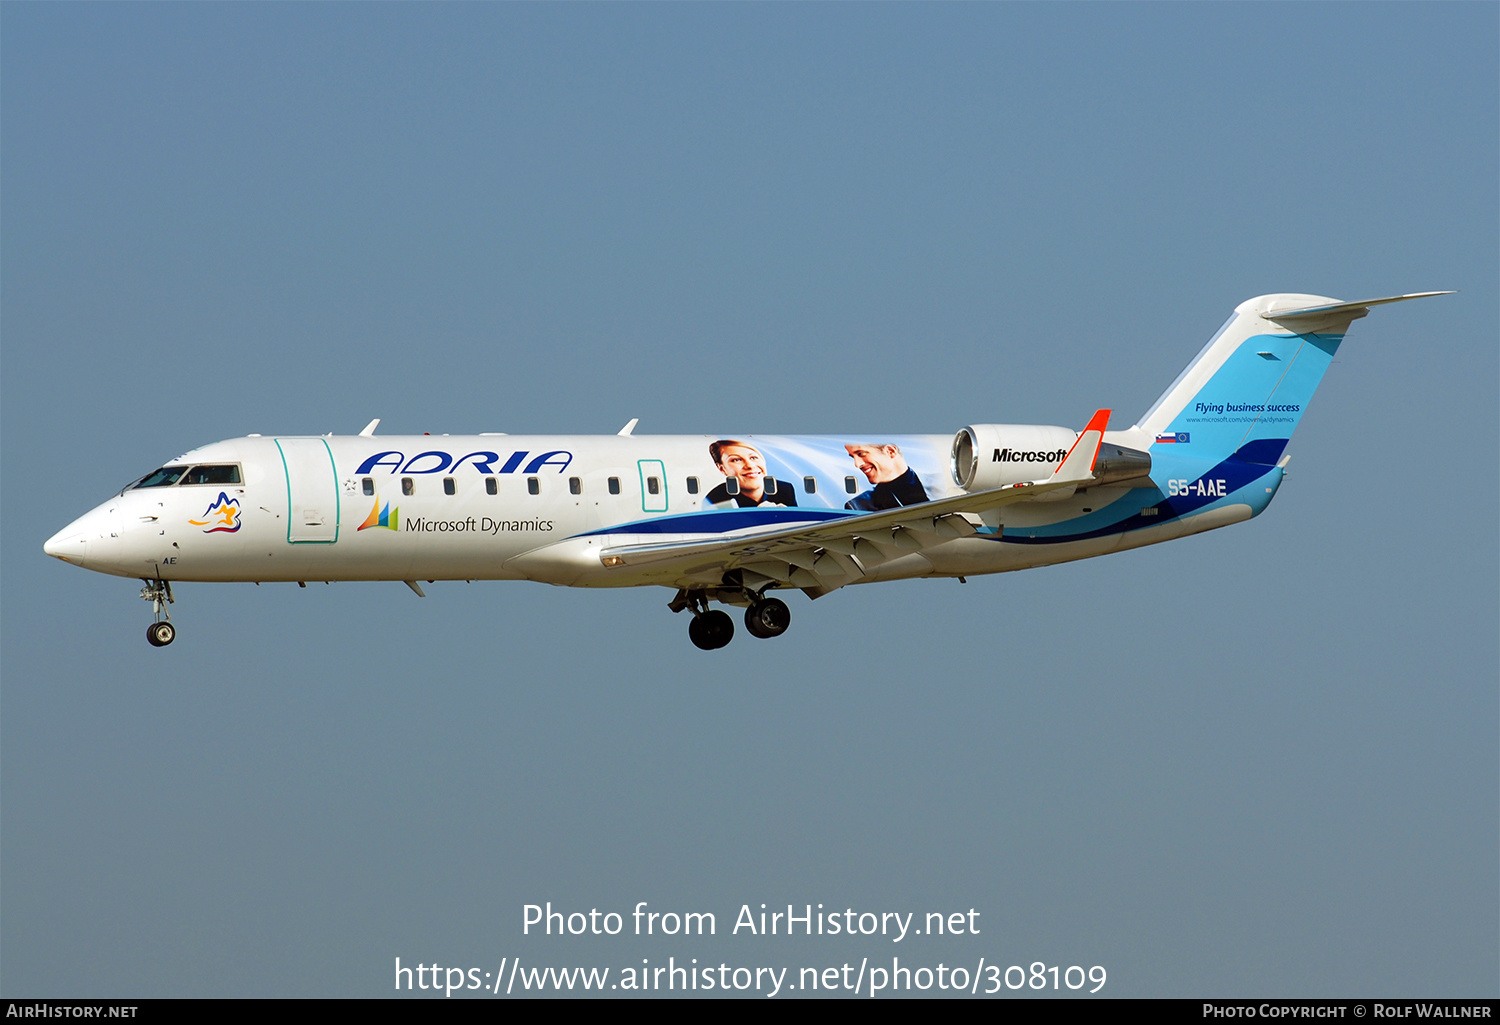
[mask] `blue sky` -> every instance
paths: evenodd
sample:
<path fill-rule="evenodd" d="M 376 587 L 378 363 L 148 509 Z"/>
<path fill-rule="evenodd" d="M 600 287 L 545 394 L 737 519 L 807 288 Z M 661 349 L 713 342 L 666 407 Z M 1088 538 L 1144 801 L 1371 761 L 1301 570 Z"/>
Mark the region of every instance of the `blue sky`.
<path fill-rule="evenodd" d="M 1497 991 L 1497 669 L 1497 10 L 1493 5 L 0 5 L 0 436 L 4 457 L 0 677 L 0 985 L 7 995 L 385 995 L 395 959 L 487 966 L 502 958 L 615 966 L 670 956 L 802 966 L 894 952 L 870 941 L 544 940 L 520 935 L 522 904 L 716 911 L 725 925 L 742 903 L 981 911 L 985 933 L 934 940 L 913 959 L 1106 965 L 1112 995 L 1491 995 Z M 786 637 L 699 653 L 657 592 L 583 593 L 523 584 L 435 584 L 422 602 L 400 585 L 182 586 L 172 649 L 148 649 L 134 586 L 46 559 L 41 541 L 125 482 L 191 446 L 246 433 L 354 432 L 378 415 L 384 432 L 613 432 L 636 416 L 642 433 L 866 431 L 947 434 L 976 421 L 1079 425 L 1098 406 L 1137 417 L 1243 298 L 1278 290 L 1358 298 L 1430 289 L 1460 294 L 1381 310 L 1356 323 L 1291 444 L 1290 476 L 1268 513 L 1249 524 L 1107 559 L 992 578 L 854 588 L 798 605 Z"/>

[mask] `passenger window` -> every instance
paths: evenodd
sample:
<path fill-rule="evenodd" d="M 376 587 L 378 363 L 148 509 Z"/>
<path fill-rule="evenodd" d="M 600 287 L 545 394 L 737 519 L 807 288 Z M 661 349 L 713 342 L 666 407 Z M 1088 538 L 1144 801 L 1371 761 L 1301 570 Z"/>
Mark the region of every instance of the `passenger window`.
<path fill-rule="evenodd" d="M 660 483 L 658 478 L 654 476 L 647 477 L 647 489 L 649 494 L 656 495 L 660 493 Z"/>
<path fill-rule="evenodd" d="M 367 477 L 362 479 L 362 493 L 366 496 L 372 496 L 376 493 L 372 479 Z"/>
<path fill-rule="evenodd" d="M 730 475 L 726 480 L 725 486 L 727 495 L 732 496 L 737 496 L 740 492 L 739 479 Z"/>
<path fill-rule="evenodd" d="M 537 495 L 540 493 L 538 477 L 529 477 L 527 480 L 528 493 L 532 495 Z"/>
<path fill-rule="evenodd" d="M 414 485 L 414 480 L 408 477 L 401 480 L 401 488 L 403 496 L 413 496 L 415 492 Z"/>
<path fill-rule="evenodd" d="M 235 485 L 242 483 L 238 465 L 205 465 L 193 467 L 182 479 L 182 484 Z"/>
<path fill-rule="evenodd" d="M 620 481 L 618 477 L 610 477 L 608 480 L 608 490 L 611 495 L 619 495 L 621 491 Z"/>
<path fill-rule="evenodd" d="M 763 481 L 764 489 L 767 494 L 775 495 L 779 488 L 776 478 L 769 476 L 764 476 Z"/>
<path fill-rule="evenodd" d="M 139 488 L 164 487 L 174 485 L 188 468 L 185 466 L 165 466 L 148 475 L 134 486 Z"/>
<path fill-rule="evenodd" d="M 852 495 L 856 493 L 856 479 L 852 476 L 846 476 L 844 480 L 845 492 Z"/>
<path fill-rule="evenodd" d="M 486 484 L 486 492 L 490 495 L 495 495 L 498 493 L 497 480 L 493 477 L 488 477 L 485 482 Z"/>
<path fill-rule="evenodd" d="M 445 495 L 452 496 L 456 494 L 456 487 L 454 478 L 448 477 L 443 479 L 443 487 Z"/>
<path fill-rule="evenodd" d="M 689 476 L 686 480 L 687 493 L 691 495 L 695 495 L 699 493 L 699 482 L 697 476 Z"/>
<path fill-rule="evenodd" d="M 816 494 L 816 479 L 811 476 L 805 476 L 803 480 L 805 494 Z"/>
<path fill-rule="evenodd" d="M 571 495 L 580 495 L 582 492 L 582 483 L 580 478 L 576 477 L 569 477 L 569 490 Z"/>

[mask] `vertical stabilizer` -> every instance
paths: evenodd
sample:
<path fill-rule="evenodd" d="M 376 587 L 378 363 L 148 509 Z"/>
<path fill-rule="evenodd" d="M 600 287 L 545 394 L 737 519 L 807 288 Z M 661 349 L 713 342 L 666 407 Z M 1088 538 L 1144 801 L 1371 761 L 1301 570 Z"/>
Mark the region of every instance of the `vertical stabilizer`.
<path fill-rule="evenodd" d="M 1246 462 L 1276 464 L 1352 321 L 1366 315 L 1371 306 L 1444 293 L 1430 292 L 1352 302 L 1306 294 L 1270 294 L 1245 301 L 1135 426 L 1152 445 L 1181 445 L 1193 455 L 1217 461 L 1236 454 Z"/>

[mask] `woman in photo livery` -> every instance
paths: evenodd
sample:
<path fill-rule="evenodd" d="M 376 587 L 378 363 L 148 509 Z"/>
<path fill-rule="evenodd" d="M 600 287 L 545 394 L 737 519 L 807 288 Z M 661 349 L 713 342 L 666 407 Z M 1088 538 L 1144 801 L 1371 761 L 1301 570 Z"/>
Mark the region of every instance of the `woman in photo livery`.
<path fill-rule="evenodd" d="M 793 507 L 797 505 L 794 487 L 766 476 L 766 464 L 763 456 L 757 448 L 740 440 L 720 439 L 709 445 L 709 454 L 726 479 L 723 483 L 709 491 L 704 500 L 705 506 L 717 508 L 772 506 Z"/>

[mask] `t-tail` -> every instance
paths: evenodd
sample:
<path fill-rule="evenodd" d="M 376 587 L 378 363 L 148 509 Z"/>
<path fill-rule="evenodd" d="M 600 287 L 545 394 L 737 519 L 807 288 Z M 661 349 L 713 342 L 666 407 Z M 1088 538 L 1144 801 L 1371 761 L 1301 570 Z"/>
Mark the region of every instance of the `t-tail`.
<path fill-rule="evenodd" d="M 1267 294 L 1245 301 L 1139 421 L 1133 433 L 1160 455 L 1166 455 L 1160 446 L 1172 445 L 1174 453 L 1210 464 L 1232 459 L 1253 466 L 1279 463 L 1291 436 L 1352 321 L 1366 316 L 1372 306 L 1449 293 L 1425 292 L 1352 302 L 1305 294 Z"/>

